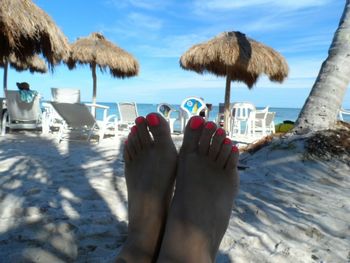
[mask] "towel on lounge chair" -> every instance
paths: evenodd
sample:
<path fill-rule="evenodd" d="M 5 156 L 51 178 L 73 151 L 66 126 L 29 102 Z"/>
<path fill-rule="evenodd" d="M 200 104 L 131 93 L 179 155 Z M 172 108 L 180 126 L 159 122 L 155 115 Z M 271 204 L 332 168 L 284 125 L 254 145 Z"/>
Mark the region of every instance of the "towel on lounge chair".
<path fill-rule="evenodd" d="M 19 90 L 20 98 L 21 101 L 24 102 L 29 103 L 33 102 L 34 98 L 38 95 L 38 92 L 33 90 Z"/>

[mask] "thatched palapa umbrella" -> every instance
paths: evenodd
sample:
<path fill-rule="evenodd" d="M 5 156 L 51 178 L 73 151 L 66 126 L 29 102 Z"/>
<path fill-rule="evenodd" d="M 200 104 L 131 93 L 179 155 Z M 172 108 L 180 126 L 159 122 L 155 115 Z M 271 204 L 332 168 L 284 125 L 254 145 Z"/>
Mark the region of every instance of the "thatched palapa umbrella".
<path fill-rule="evenodd" d="M 69 54 L 69 45 L 67 39 L 59 28 L 55 24 L 53 20 L 41 9 L 29 0 L 1 0 L 0 9 L 0 61 L 4 61 L 4 74 L 7 74 L 7 62 L 11 54 L 15 54 L 18 60 L 24 60 L 28 57 L 31 57 L 35 54 L 41 53 L 47 61 L 50 68 L 52 69 L 54 65 L 67 58 Z M 4 89 L 6 89 L 6 83 L 4 83 Z"/>
<path fill-rule="evenodd" d="M 26 59 L 20 59 L 15 56 L 15 54 L 11 54 L 8 59 L 7 61 L 5 62 L 0 63 L 0 67 L 4 67 L 6 62 L 14 69 L 17 71 L 23 71 L 28 70 L 32 73 L 38 72 L 39 73 L 45 73 L 49 70 L 44 60 L 42 59 L 37 55 L 36 55 L 29 57 L 24 58 Z"/>
<path fill-rule="evenodd" d="M 93 83 L 93 103 L 96 103 L 97 80 L 96 73 L 96 67 L 98 66 L 102 72 L 106 71 L 108 67 L 111 76 L 120 78 L 131 77 L 137 75 L 139 70 L 139 64 L 133 56 L 106 39 L 101 33 L 93 33 L 85 38 L 80 38 L 71 45 L 71 53 L 68 62 L 68 67 L 71 69 L 75 68 L 76 63 L 83 64 L 89 64 L 92 71 Z"/>
<path fill-rule="evenodd" d="M 16 54 L 11 54 L 6 61 L 0 61 L 0 67 L 4 67 L 8 64 L 17 71 L 23 71 L 28 70 L 32 73 L 36 72 L 41 73 L 45 73 L 49 70 L 48 69 L 44 60 L 43 60 L 37 55 L 32 56 L 24 59 L 19 59 L 14 55 Z M 4 69 L 4 83 L 7 83 L 7 73 Z"/>
<path fill-rule="evenodd" d="M 248 37 L 244 33 L 233 31 L 222 33 L 207 42 L 195 45 L 185 52 L 180 59 L 180 64 L 183 69 L 190 70 L 200 73 L 210 72 L 218 76 L 226 76 L 225 105 L 225 129 L 228 130 L 228 124 L 230 101 L 230 89 L 231 81 L 242 81 L 251 89 L 261 74 L 266 74 L 271 81 L 281 82 L 288 76 L 288 66 L 286 60 L 276 51 L 271 48 Z"/>

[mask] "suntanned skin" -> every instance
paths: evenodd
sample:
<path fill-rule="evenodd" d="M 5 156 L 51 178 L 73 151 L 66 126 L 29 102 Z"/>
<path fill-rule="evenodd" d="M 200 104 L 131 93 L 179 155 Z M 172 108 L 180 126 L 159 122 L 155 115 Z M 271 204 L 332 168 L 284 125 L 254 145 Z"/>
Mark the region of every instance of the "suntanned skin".
<path fill-rule="evenodd" d="M 181 263 L 214 262 L 220 243 L 228 225 L 234 198 L 238 191 L 239 179 L 237 171 L 238 149 L 232 146 L 231 141 L 225 137 L 225 132 L 221 129 L 216 129 L 216 125 L 211 122 L 205 123 L 203 119 L 197 116 L 190 119 L 186 128 L 182 147 L 178 157 L 170 136 L 169 126 L 160 115 L 149 114 L 147 120 L 137 121 L 137 129 L 133 128 L 128 138 L 124 152 L 129 208 L 129 219 L 128 238 L 116 262 L 177 262 Z M 169 206 L 173 191 L 175 176 L 176 174 L 176 187 L 170 210 Z M 153 140 L 147 130 L 147 125 L 152 134 Z M 158 123 L 153 119 L 159 119 Z"/>
<path fill-rule="evenodd" d="M 225 137 L 225 132 L 221 129 L 216 130 L 215 123 L 205 123 L 195 116 L 190 121 L 186 128 L 182 147 L 180 151 L 176 183 L 176 188 L 163 239 L 159 257 L 157 262 L 200 263 L 214 262 L 220 243 L 228 225 L 234 198 L 238 191 L 239 185 L 239 178 L 237 170 L 238 156 L 238 148 L 232 146 L 230 140 Z"/>
<path fill-rule="evenodd" d="M 135 121 L 136 123 L 128 137 L 124 152 L 125 166 L 125 174 L 128 192 L 128 215 L 129 219 L 128 230 L 128 238 L 115 262 L 155 262 L 158 254 L 168 211 L 173 191 L 176 172 L 177 156 L 177 152 L 170 135 L 170 129 L 167 121 L 155 112 L 154 114 L 149 114 L 146 118 L 140 117 Z"/>

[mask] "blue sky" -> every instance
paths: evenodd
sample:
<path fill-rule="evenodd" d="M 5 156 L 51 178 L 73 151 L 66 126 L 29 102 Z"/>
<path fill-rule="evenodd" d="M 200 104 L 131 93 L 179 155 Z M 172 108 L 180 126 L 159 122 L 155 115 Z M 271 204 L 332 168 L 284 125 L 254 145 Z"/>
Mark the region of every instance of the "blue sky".
<path fill-rule="evenodd" d="M 186 96 L 202 96 L 206 101 L 216 105 L 224 100 L 225 79 L 208 74 L 202 75 L 181 69 L 179 65 L 179 57 L 194 44 L 205 41 L 224 31 L 240 31 L 252 38 L 276 49 L 287 59 L 290 69 L 289 78 L 282 84 L 274 84 L 264 77 L 259 80 L 252 90 L 237 82 L 232 82 L 231 101 L 250 101 L 259 106 L 302 107 L 311 89 L 322 63 L 326 58 L 329 47 L 344 7 L 345 1 L 337 0 L 246 0 L 242 1 L 226 0 L 190 0 L 186 1 L 164 0 L 62 0 L 58 1 L 34 0 L 34 2 L 51 16 L 72 43 L 79 37 L 84 37 L 93 32 L 101 32 L 106 38 L 135 56 L 140 65 L 140 72 L 138 76 L 126 79 L 113 78 L 107 73 L 97 72 L 97 100 L 101 102 L 135 101 L 139 103 L 154 103 L 165 102 L 179 104 Z M 28 81 L 32 88 L 37 90 L 47 99 L 51 98 L 50 87 L 73 87 L 80 88 L 84 102 L 92 99 L 92 78 L 89 66 L 79 66 L 70 72 L 64 64 L 55 67 L 54 73 L 41 74 L 19 73 L 12 69 L 9 70 L 8 87 L 14 90 L 16 81 Z M 350 93 L 348 90 L 343 105 L 350 109 Z M 0 75 L 4 71 L 0 69 Z"/>

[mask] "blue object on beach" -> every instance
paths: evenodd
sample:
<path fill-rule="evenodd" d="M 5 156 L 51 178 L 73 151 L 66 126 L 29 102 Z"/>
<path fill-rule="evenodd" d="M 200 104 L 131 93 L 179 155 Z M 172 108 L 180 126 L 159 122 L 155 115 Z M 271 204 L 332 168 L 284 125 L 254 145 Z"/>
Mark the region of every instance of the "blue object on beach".
<path fill-rule="evenodd" d="M 38 92 L 37 91 L 29 90 L 19 90 L 20 96 L 20 100 L 24 102 L 29 103 L 33 102 L 34 98 L 38 95 Z"/>

